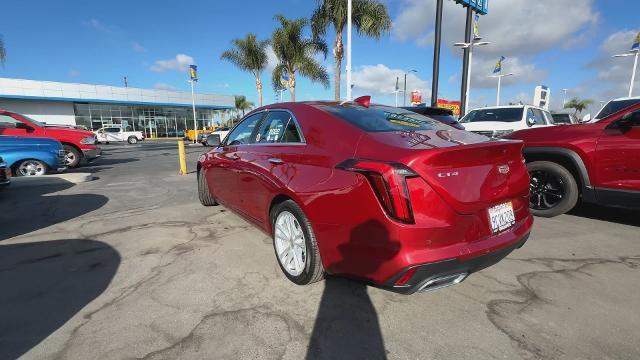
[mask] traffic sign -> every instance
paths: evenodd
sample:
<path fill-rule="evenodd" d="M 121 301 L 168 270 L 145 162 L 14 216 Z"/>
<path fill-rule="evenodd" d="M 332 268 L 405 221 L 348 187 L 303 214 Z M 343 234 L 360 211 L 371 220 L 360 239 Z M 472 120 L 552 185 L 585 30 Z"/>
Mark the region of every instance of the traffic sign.
<path fill-rule="evenodd" d="M 455 0 L 457 4 L 458 3 L 461 4 L 466 7 L 470 7 L 477 12 L 485 16 L 488 12 L 488 0 Z"/>

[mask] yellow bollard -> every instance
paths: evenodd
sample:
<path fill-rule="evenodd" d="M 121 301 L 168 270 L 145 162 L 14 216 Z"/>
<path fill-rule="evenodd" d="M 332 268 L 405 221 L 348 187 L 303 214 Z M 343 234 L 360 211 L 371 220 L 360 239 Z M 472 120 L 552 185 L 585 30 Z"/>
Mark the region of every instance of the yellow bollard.
<path fill-rule="evenodd" d="M 187 175 L 187 170 L 186 157 L 184 141 L 180 140 L 178 143 L 179 160 L 180 166 L 180 175 Z"/>

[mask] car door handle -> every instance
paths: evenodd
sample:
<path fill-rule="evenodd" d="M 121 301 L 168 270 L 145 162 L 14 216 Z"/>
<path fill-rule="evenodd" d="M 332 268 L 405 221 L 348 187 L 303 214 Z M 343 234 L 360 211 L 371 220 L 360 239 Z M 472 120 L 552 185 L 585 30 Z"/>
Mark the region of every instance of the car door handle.
<path fill-rule="evenodd" d="M 268 161 L 273 164 L 275 165 L 279 165 L 284 163 L 284 161 L 278 158 L 269 158 Z"/>

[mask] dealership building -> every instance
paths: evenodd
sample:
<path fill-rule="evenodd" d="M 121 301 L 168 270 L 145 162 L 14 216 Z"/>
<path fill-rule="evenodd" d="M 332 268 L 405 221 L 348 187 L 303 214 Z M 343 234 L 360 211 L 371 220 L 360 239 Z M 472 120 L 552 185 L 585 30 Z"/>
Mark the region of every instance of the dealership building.
<path fill-rule="evenodd" d="M 193 129 L 192 94 L 188 92 L 111 86 L 0 78 L 0 109 L 7 110 L 26 115 L 36 120 L 50 124 L 79 125 L 94 130 L 106 125 L 117 124 L 132 130 L 142 131 L 148 135 L 161 136 L 176 136 L 186 129 Z M 222 122 L 222 110 L 233 109 L 235 105 L 234 96 L 195 93 L 195 100 L 197 127 L 201 128 Z"/>

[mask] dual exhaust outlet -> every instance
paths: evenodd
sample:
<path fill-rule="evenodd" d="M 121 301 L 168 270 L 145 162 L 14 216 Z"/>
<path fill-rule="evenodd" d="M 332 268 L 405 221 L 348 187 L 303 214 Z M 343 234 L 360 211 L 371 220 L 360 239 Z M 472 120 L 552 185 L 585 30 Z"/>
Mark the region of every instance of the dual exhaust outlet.
<path fill-rule="evenodd" d="M 466 273 L 461 273 L 451 274 L 434 278 L 429 280 L 422 285 L 417 291 L 418 292 L 422 293 L 444 288 L 454 285 L 458 284 L 465 280 L 469 274 L 465 272 Z"/>

